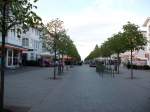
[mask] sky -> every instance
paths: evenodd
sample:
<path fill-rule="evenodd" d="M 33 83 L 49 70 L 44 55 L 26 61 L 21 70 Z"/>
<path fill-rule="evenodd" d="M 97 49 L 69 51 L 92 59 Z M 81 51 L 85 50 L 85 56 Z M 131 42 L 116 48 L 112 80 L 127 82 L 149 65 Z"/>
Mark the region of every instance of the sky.
<path fill-rule="evenodd" d="M 64 23 L 65 29 L 67 29 L 67 33 L 71 38 L 76 46 L 82 59 L 83 59 L 94 49 L 96 44 L 100 45 L 110 37 L 114 34 L 120 31 L 121 31 L 123 25 L 127 23 L 129 21 L 140 26 L 141 27 L 146 19 L 146 18 L 150 16 L 150 12 L 149 8 L 150 4 L 150 0 L 39 0 L 36 4 L 38 8 L 35 10 L 36 12 L 42 19 L 45 24 L 53 19 L 58 18 L 65 22 Z"/>

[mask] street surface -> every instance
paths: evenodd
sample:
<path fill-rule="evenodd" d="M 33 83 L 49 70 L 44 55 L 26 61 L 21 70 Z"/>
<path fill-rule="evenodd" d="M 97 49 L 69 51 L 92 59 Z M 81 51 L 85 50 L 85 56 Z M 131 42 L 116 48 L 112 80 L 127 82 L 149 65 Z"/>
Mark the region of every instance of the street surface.
<path fill-rule="evenodd" d="M 131 80 L 130 77 L 130 72 L 126 69 L 121 69 L 121 74 L 116 74 L 114 78 L 109 74 L 104 74 L 103 77 L 95 72 L 95 68 L 90 68 L 87 64 L 82 66 L 75 66 L 67 71 L 66 69 L 63 74 L 55 81 L 48 78 L 53 75 L 53 69 L 36 67 L 24 69 L 18 72 L 14 71 L 8 71 L 5 78 L 5 105 L 12 108 L 18 109 L 18 112 L 150 112 L 150 71 L 142 71 L 138 70 L 134 71 L 135 79 Z"/>

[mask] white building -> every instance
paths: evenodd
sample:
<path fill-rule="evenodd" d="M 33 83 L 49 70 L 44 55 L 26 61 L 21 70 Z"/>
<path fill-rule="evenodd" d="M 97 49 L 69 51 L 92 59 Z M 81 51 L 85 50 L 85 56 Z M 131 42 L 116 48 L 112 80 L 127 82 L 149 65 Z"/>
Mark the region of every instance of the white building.
<path fill-rule="evenodd" d="M 23 51 L 23 61 L 35 61 L 39 59 L 40 57 L 41 52 L 42 54 L 42 41 L 40 37 L 41 32 L 37 29 L 35 28 L 29 28 L 29 31 L 24 34 L 23 33 L 22 40 L 22 46 L 28 49 L 28 51 Z"/>
<path fill-rule="evenodd" d="M 143 25 L 143 26 L 145 29 L 145 33 L 143 33 L 145 37 L 146 35 L 148 42 L 145 48 L 145 59 L 146 57 L 148 61 L 148 65 L 150 65 L 150 17 L 148 17 L 145 21 Z"/>
<path fill-rule="evenodd" d="M 11 29 L 11 31 L 10 29 L 5 39 L 5 44 L 6 42 L 5 47 L 6 54 L 5 59 L 5 66 L 9 68 L 10 67 L 18 67 L 20 62 L 21 62 L 22 58 L 21 59 L 22 52 L 28 50 L 22 46 L 22 40 L 21 36 L 19 39 L 17 35 L 19 35 L 13 30 L 15 29 Z M 0 34 L 0 48 L 1 50 L 2 37 Z"/>
<path fill-rule="evenodd" d="M 32 60 L 36 61 L 40 58 L 40 54 L 42 51 L 42 42 L 40 38 L 40 31 L 38 29 L 34 28 L 29 28 L 29 32 L 28 30 L 25 34 L 19 34 L 21 35 L 19 39 L 18 36 L 18 35 L 14 29 L 11 29 L 8 33 L 6 37 L 6 42 L 5 49 L 6 53 L 5 60 L 5 66 L 9 68 L 12 67 L 10 68 L 14 67 L 14 68 L 19 66 L 19 64 L 26 61 L 30 61 Z M 1 46 L 2 38 L 0 34 L 0 46 Z M 1 47 L 0 48 L 1 50 Z"/>
<path fill-rule="evenodd" d="M 139 65 L 145 65 L 145 64 L 150 66 L 150 43 L 148 42 L 144 49 L 145 50 L 134 51 L 133 54 L 133 63 Z M 142 34 L 146 37 L 149 42 L 150 40 L 150 17 L 148 17 L 145 21 L 143 25 L 143 27 L 141 27 L 142 31 Z M 122 54 L 121 55 L 122 59 L 126 61 L 129 60 L 130 60 L 130 52 L 126 52 Z"/>
<path fill-rule="evenodd" d="M 148 17 L 145 22 L 144 21 L 143 27 L 145 27 L 145 31 L 146 30 L 144 35 L 146 36 L 148 41 L 150 41 L 150 17 Z M 150 52 L 150 43 L 148 42 L 146 49 L 146 51 Z"/>

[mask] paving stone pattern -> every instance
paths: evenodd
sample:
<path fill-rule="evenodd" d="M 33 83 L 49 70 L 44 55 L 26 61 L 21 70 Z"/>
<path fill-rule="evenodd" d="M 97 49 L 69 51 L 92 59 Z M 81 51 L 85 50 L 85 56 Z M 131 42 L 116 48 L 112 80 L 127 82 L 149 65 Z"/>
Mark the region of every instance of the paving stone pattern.
<path fill-rule="evenodd" d="M 95 72 L 95 68 L 91 68 L 86 65 L 81 66 L 76 66 L 71 68 L 67 71 L 65 70 L 58 80 L 51 80 L 47 77 L 53 76 L 53 69 L 47 68 L 35 68 L 32 70 L 27 70 L 25 69 L 21 72 L 12 73 L 9 71 L 6 75 L 5 80 L 6 78 L 5 85 L 5 105 L 22 107 L 26 107 L 30 108 L 27 112 L 150 112 L 150 71 L 142 71 L 138 70 L 134 71 L 135 79 L 131 80 L 130 77 L 130 71 L 124 68 L 121 68 L 121 73 L 116 75 L 115 75 L 114 79 L 110 74 L 104 74 L 103 77 Z"/>

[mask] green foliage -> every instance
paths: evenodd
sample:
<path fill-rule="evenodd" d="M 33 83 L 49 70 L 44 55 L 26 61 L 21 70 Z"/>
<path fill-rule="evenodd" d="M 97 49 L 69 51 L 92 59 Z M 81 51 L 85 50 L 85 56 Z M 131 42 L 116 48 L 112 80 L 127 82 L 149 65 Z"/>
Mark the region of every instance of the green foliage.
<path fill-rule="evenodd" d="M 43 31 L 44 32 L 43 35 L 44 33 L 43 37 L 44 45 L 48 50 L 52 51 L 56 50 L 59 53 L 64 55 L 65 54 L 71 57 L 73 57 L 80 60 L 80 56 L 76 48 L 76 47 L 73 42 L 67 34 L 63 24 L 63 21 L 62 21 L 57 18 L 58 19 L 51 20 L 46 26 Z"/>
<path fill-rule="evenodd" d="M 101 45 L 99 48 L 97 46 L 99 45 L 96 45 L 95 49 L 87 56 L 85 60 L 93 59 L 99 57 L 108 57 L 112 55 L 112 54 L 116 54 L 120 55 L 119 54 L 132 49 L 133 50 L 135 50 L 142 49 L 147 42 L 146 37 L 143 36 L 141 32 L 141 31 L 138 30 L 139 27 L 136 25 L 129 22 L 127 24 L 123 26 L 123 33 L 119 32 L 116 34 L 115 34 Z"/>
<path fill-rule="evenodd" d="M 95 59 L 93 58 L 99 57 L 100 53 L 99 55 L 100 51 L 100 49 L 97 44 L 92 52 L 91 50 L 91 53 L 84 59 L 86 60 Z"/>
<path fill-rule="evenodd" d="M 76 47 L 72 40 L 71 40 L 69 36 L 68 37 L 68 38 L 65 45 L 65 50 L 64 48 L 66 55 L 67 55 L 76 59 L 77 60 L 81 60 L 80 56 Z"/>
<path fill-rule="evenodd" d="M 35 27 L 42 24 L 41 19 L 36 13 L 32 11 L 34 7 L 35 8 L 38 8 L 32 4 L 37 2 L 37 0 L 33 0 L 32 2 L 29 0 L 0 0 L 0 32 L 4 31 L 3 27 L 2 29 L 2 24 L 6 23 L 5 24 L 5 33 L 7 33 L 9 29 L 12 29 L 16 30 L 17 33 L 22 33 L 20 32 L 28 30 L 28 28 L 32 26 L 33 27 Z M 5 14 L 3 13 L 4 11 L 5 9 Z"/>
<path fill-rule="evenodd" d="M 119 53 L 117 54 L 125 52 L 126 48 L 125 50 L 126 46 L 125 48 L 125 42 L 123 37 L 123 33 L 119 32 L 118 34 L 114 34 L 109 40 L 110 47 L 112 51 L 112 53 Z"/>
<path fill-rule="evenodd" d="M 136 25 L 129 22 L 127 24 L 123 26 L 123 31 L 124 29 L 123 36 L 125 39 L 124 38 L 126 49 L 127 50 L 132 50 L 130 49 L 135 50 L 142 49 L 144 45 L 146 45 L 147 42 L 146 37 L 143 36 L 141 32 L 141 31 L 138 30 L 139 27 Z"/>
<path fill-rule="evenodd" d="M 60 45 L 60 39 L 64 33 L 65 30 L 63 26 L 63 21 L 62 21 L 57 18 L 55 19 L 54 19 L 47 23 L 47 24 L 43 29 L 43 35 L 44 47 L 46 47 L 49 51 L 54 52 L 54 50 L 58 50 Z"/>

